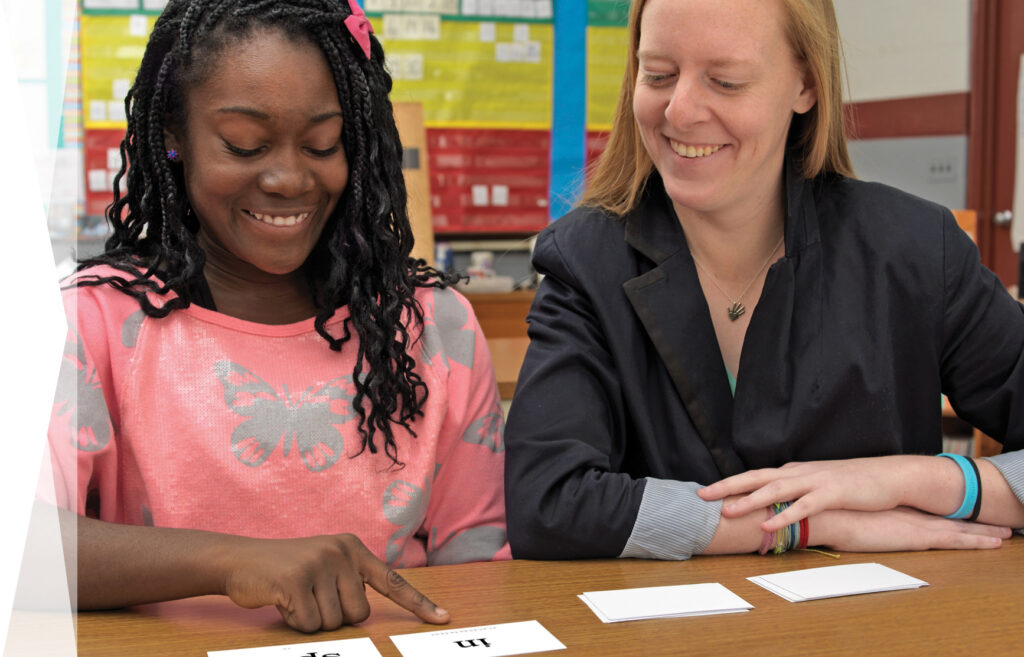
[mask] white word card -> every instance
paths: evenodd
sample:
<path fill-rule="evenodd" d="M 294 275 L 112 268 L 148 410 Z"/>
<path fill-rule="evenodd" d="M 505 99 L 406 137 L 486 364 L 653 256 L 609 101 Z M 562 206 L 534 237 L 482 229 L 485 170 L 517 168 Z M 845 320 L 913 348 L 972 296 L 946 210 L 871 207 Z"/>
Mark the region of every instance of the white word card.
<path fill-rule="evenodd" d="M 807 569 L 752 577 L 749 580 L 786 599 L 793 602 L 878 592 L 916 588 L 929 585 L 924 581 L 910 576 L 878 563 L 863 563 Z"/>
<path fill-rule="evenodd" d="M 702 583 L 697 584 L 638 588 L 592 592 L 586 592 L 578 597 L 595 613 L 602 622 L 607 623 L 654 618 L 677 617 L 744 612 L 754 607 L 719 583 Z"/>
<path fill-rule="evenodd" d="M 382 657 L 369 638 L 363 638 L 294 644 L 207 652 L 208 657 Z"/>
<path fill-rule="evenodd" d="M 536 620 L 528 621 L 400 635 L 390 637 L 403 657 L 447 657 L 457 655 L 464 657 L 496 657 L 565 649 L 564 645 Z"/>

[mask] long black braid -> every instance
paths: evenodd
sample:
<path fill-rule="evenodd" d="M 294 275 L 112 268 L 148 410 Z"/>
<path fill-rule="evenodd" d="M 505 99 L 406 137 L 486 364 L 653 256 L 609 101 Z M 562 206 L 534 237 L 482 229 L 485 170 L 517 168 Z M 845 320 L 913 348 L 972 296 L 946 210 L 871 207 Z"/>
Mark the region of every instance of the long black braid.
<path fill-rule="evenodd" d="M 342 143 L 349 165 L 348 183 L 319 240 L 304 265 L 316 306 L 315 328 L 336 352 L 356 333 L 358 340 L 354 406 L 360 417 L 361 450 L 377 453 L 376 433 L 383 434 L 384 452 L 399 465 L 392 423 L 412 431 L 411 422 L 421 414 L 428 392 L 409 353 L 412 339 L 409 321 L 422 326 L 423 314 L 413 295 L 418 287 L 445 287 L 457 279 L 410 257 L 413 241 L 401 164 L 402 150 L 389 97 L 393 82 L 384 67 L 384 52 L 372 35 L 369 61 L 343 23 L 352 11 L 345 0 L 170 0 L 155 24 L 133 87 L 126 96 L 127 131 L 120 147 L 122 165 L 114 180 L 114 200 L 106 212 L 113 231 L 102 255 L 80 261 L 79 269 L 108 264 L 126 275 L 82 276 L 77 285 L 109 285 L 135 298 L 148 316 L 159 318 L 191 304 L 193 292 L 202 284 L 205 255 L 195 239 L 199 226 L 188 202 L 182 169 L 167 159 L 164 128 L 186 125 L 186 93 L 210 74 L 221 51 L 259 29 L 275 29 L 319 45 L 332 72 L 343 114 Z M 351 311 L 338 338 L 324 328 L 337 309 L 347 303 Z M 149 301 L 148 292 L 177 294 L 159 306 Z"/>

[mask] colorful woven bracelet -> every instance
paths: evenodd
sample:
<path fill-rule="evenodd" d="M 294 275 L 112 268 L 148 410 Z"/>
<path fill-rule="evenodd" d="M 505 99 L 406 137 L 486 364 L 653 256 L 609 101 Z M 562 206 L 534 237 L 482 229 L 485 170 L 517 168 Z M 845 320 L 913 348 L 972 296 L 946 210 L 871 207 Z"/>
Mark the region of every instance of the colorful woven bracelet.
<path fill-rule="evenodd" d="M 809 519 L 805 517 L 799 521 L 799 541 L 797 544 L 795 549 L 802 550 L 807 548 L 809 541 Z"/>
<path fill-rule="evenodd" d="M 781 554 L 793 548 L 796 543 L 796 538 L 794 535 L 795 526 L 791 524 L 776 531 L 776 536 L 775 547 L 773 551 L 774 554 Z M 773 503 L 773 512 L 777 515 L 783 512 L 790 506 L 790 502 Z"/>
<path fill-rule="evenodd" d="M 770 550 L 774 554 L 781 554 L 789 550 L 806 548 L 809 540 L 809 522 L 807 518 L 803 519 L 772 532 L 765 533 L 758 553 L 764 555 Z M 767 515 L 766 520 L 786 510 L 791 505 L 790 501 L 773 504 L 766 508 Z"/>

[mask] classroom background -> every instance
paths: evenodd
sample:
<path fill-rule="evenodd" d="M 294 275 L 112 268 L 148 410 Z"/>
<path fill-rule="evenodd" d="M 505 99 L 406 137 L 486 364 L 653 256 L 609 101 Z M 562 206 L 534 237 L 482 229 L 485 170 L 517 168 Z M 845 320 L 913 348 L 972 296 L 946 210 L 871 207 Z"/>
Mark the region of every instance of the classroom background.
<path fill-rule="evenodd" d="M 361 0 L 383 45 L 394 80 L 393 99 L 406 152 L 404 164 L 417 243 L 414 255 L 471 275 L 462 288 L 472 302 L 490 343 L 502 396 L 509 403 L 528 342 L 524 320 L 537 282 L 529 261 L 534 235 L 569 209 L 584 183 L 584 169 L 604 149 L 626 60 L 628 0 Z M 1002 0 L 834 0 L 846 58 L 847 112 L 852 161 L 860 178 L 887 183 L 950 208 L 978 244 L 983 260 L 1016 296 L 1022 270 L 1019 247 L 1024 240 L 1024 165 L 1016 166 L 1024 139 L 1017 131 L 1024 108 L 1020 63 L 1024 45 L 1024 3 Z M 2 0 L 12 29 L 11 40 L 58 277 L 73 270 L 75 256 L 98 254 L 108 232 L 104 216 L 120 161 L 118 146 L 125 130 L 124 102 L 147 38 L 166 0 Z M 971 432 L 947 412 L 950 438 L 967 438 Z"/>
<path fill-rule="evenodd" d="M 490 340 L 503 397 L 510 400 L 527 340 L 524 319 L 537 281 L 528 261 L 534 235 L 569 209 L 584 183 L 584 168 L 603 151 L 626 59 L 628 0 L 361 0 L 386 51 L 395 86 L 392 94 L 406 151 L 404 161 L 418 257 L 471 274 L 464 286 Z M 1022 269 L 1019 248 L 1024 239 L 1024 165 L 1016 166 L 1024 139 L 1017 131 L 1024 108 L 1020 63 L 1024 45 L 1024 3 L 1004 0 L 834 0 L 846 57 L 847 113 L 853 163 L 860 178 L 885 182 L 953 209 L 962 226 L 975 238 L 984 261 L 1016 296 Z M 13 51 L 58 276 L 71 272 L 75 256 L 98 254 L 108 232 L 104 216 L 120 161 L 118 146 L 125 128 L 124 102 L 151 27 L 167 0 L 4 0 Z"/>
<path fill-rule="evenodd" d="M 426 179 L 426 191 L 412 196 L 417 216 L 427 215 L 417 239 L 441 247 L 419 252 L 441 264 L 509 278 L 487 282 L 491 290 L 530 286 L 529 238 L 569 209 L 583 181 L 583 167 L 601 152 L 614 108 L 625 60 L 627 0 L 361 0 L 384 47 L 395 82 L 393 101 L 419 105 L 410 116 L 407 165 Z M 975 210 L 978 222 L 973 228 L 985 261 L 1010 286 L 1018 285 L 1017 247 L 1024 237 L 1022 228 L 1012 238 L 1015 145 L 1020 53 L 1024 48 L 1024 7 L 1005 0 L 835 0 L 846 55 L 852 159 L 860 178 L 883 181 L 953 209 Z M 33 142 L 56 263 L 66 263 L 73 253 L 90 254 L 100 249 L 106 232 L 102 214 L 111 197 L 111 177 L 120 164 L 116 149 L 124 130 L 124 100 L 151 26 L 166 0 L 3 0 L 9 23 L 19 84 Z"/>
<path fill-rule="evenodd" d="M 407 156 L 405 163 L 420 256 L 474 274 L 466 288 L 488 337 L 503 398 L 510 399 L 526 342 L 524 318 L 532 296 L 529 251 L 533 235 L 569 209 L 583 181 L 583 168 L 602 150 L 625 64 L 627 2 L 623 0 L 361 0 L 389 57 Z M 1024 1 L 1007 0 L 834 0 L 845 49 L 851 155 L 859 178 L 882 181 L 956 210 L 962 226 L 976 239 L 983 260 L 1015 295 L 1021 282 L 1020 245 L 1024 240 L 1024 73 Z M 32 145 L 30 158 L 6 151 L 5 171 L 30 170 L 38 182 L 45 217 L 58 277 L 71 270 L 74 256 L 99 252 L 107 230 L 102 215 L 111 195 L 111 175 L 121 165 L 115 153 L 124 129 L 123 96 L 132 81 L 147 35 L 166 0 L 1 0 L 0 47 L 10 51 L 18 91 L 1 99 L 4 105 L 20 104 L 26 121 L 1 126 L 8 133 L 25 133 Z M 959 445 L 945 450 L 984 453 L 987 443 L 944 409 L 944 431 Z M 27 378 L 10 377 L 9 390 L 28 387 Z M 45 325 L 45 316 L 33 306 L 34 319 Z M 23 541 L 10 541 L 20 559 Z M 4 244 L 9 251 L 19 243 L 14 236 Z M 20 301 L 5 289 L 5 299 L 16 305 Z M 32 487 L 18 488 L 28 499 Z"/>

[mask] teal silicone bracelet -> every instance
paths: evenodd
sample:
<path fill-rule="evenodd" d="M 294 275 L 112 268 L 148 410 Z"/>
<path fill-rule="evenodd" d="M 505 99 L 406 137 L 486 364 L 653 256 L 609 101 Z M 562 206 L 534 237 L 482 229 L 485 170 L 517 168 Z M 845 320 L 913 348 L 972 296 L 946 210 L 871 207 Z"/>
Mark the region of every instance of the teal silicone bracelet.
<path fill-rule="evenodd" d="M 944 517 L 952 519 L 963 519 L 967 518 L 971 515 L 977 500 L 979 484 L 977 472 L 968 459 L 962 455 L 942 453 L 937 456 L 949 458 L 957 464 L 962 472 L 965 484 L 965 493 L 961 506 L 953 513 Z"/>

